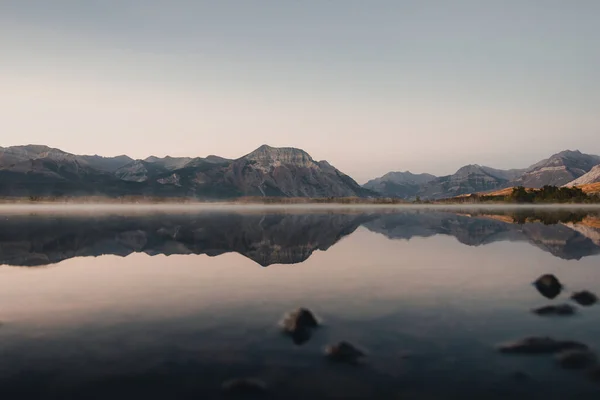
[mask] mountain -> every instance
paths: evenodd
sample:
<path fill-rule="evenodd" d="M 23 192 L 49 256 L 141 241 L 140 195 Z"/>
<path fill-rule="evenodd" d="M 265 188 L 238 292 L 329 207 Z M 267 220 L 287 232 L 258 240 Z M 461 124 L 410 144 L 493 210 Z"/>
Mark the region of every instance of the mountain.
<path fill-rule="evenodd" d="M 82 161 L 86 162 L 89 166 L 98 170 L 112 173 L 124 166 L 133 161 L 133 159 L 125 155 L 118 156 L 114 157 L 104 157 L 96 155 L 84 155 L 79 157 Z"/>
<path fill-rule="evenodd" d="M 407 199 L 413 199 L 417 197 L 428 200 L 452 197 L 463 194 L 473 193 L 473 190 L 482 191 L 493 190 L 508 186 L 508 183 L 523 174 L 527 170 L 523 169 L 502 170 L 478 165 L 468 165 L 461 168 L 453 175 L 439 177 L 429 174 L 413 174 L 409 172 L 391 172 L 379 178 L 374 179 L 366 183 L 363 187 L 376 192 L 383 196 Z"/>
<path fill-rule="evenodd" d="M 154 156 L 151 156 L 142 161 L 153 164 L 154 164 L 163 168 L 167 170 L 174 170 L 182 168 L 193 160 L 193 158 L 187 157 L 173 157 L 167 156 L 163 158 L 159 158 Z"/>
<path fill-rule="evenodd" d="M 540 188 L 545 185 L 563 186 L 582 176 L 591 170 L 595 165 L 600 164 L 600 156 L 584 154 L 577 150 L 575 151 L 568 150 L 553 155 L 549 158 L 541 161 L 533 165 L 522 175 L 517 179 L 513 181 L 513 186 L 521 186 L 533 188 Z"/>
<path fill-rule="evenodd" d="M 414 174 L 408 171 L 403 172 L 390 172 L 378 178 L 369 181 L 362 186 L 366 189 L 372 190 L 386 197 L 394 197 L 406 199 L 411 199 L 415 197 L 420 190 L 421 186 L 437 178 L 436 176 L 424 173 L 420 174 Z"/>
<path fill-rule="evenodd" d="M 65 152 L 61 150 L 39 145 L 30 145 L 26 146 L 18 146 L 0 149 L 0 195 L 21 197 L 42 195 L 57 196 L 71 195 L 76 196 L 97 193 L 100 188 L 105 193 L 121 192 L 125 188 L 117 188 L 119 182 L 108 173 L 94 168 L 82 157 Z"/>
<path fill-rule="evenodd" d="M 140 160 L 134 160 L 116 170 L 114 174 L 117 178 L 125 181 L 140 182 L 145 182 L 161 174 L 168 172 L 170 170 L 159 162 L 151 162 Z"/>
<path fill-rule="evenodd" d="M 293 148 L 275 148 L 265 145 L 239 159 L 232 162 L 225 170 L 223 180 L 241 191 L 244 195 L 253 196 L 319 197 L 342 197 L 365 196 L 373 194 L 359 185 L 351 178 L 341 172 L 325 161 L 318 162 L 312 159 L 310 155 L 302 150 Z"/>
<path fill-rule="evenodd" d="M 0 148 L 0 196 L 81 196 L 98 195 L 113 196 L 134 195 L 215 199 L 249 196 L 334 197 L 377 196 L 374 192 L 363 188 L 352 179 L 325 161 L 316 161 L 307 153 L 302 150 L 293 148 L 276 148 L 265 145 L 238 159 L 232 160 L 212 155 L 206 158 L 170 157 L 160 158 L 152 156 L 142 160 L 133 160 L 126 156 L 107 158 L 96 156 L 79 156 L 45 146 L 31 145 Z"/>
<path fill-rule="evenodd" d="M 498 178 L 507 180 L 512 181 L 518 178 L 528 170 L 526 169 L 514 169 L 506 170 L 496 169 L 484 166 L 480 167 L 487 173 Z"/>
<path fill-rule="evenodd" d="M 517 169 L 503 170 L 477 165 L 468 165 L 461 168 L 454 174 L 427 180 L 427 175 L 423 176 L 424 182 L 410 181 L 411 174 L 405 177 L 403 173 L 390 173 L 368 182 L 364 187 L 375 191 L 386 196 L 409 198 L 419 197 L 425 200 L 434 200 L 453 197 L 465 194 L 487 192 L 517 186 L 523 186 L 529 188 L 540 188 L 545 185 L 561 186 L 569 184 L 574 181 L 581 185 L 595 183 L 600 181 L 600 172 L 596 170 L 588 175 L 592 168 L 600 163 L 600 156 L 585 154 L 578 151 L 567 150 L 553 155 L 525 169 Z M 581 182 L 576 180 L 581 177 Z"/>
<path fill-rule="evenodd" d="M 491 168 L 478 165 L 468 165 L 461 168 L 454 174 L 437 178 L 421 186 L 417 195 L 424 199 L 438 199 L 458 196 L 458 195 L 491 190 L 507 186 L 509 182 L 508 176 L 512 173 L 508 171 L 496 170 Z"/>
<path fill-rule="evenodd" d="M 570 182 L 565 186 L 569 187 L 578 186 L 591 184 L 600 182 L 600 163 L 594 167 L 590 171 L 576 179 Z"/>

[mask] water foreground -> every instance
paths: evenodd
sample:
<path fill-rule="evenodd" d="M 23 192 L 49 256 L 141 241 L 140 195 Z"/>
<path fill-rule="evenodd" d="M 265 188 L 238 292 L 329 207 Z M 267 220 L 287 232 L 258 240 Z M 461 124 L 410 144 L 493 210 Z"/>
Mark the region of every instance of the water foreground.
<path fill-rule="evenodd" d="M 495 345 L 531 335 L 582 342 L 594 353 L 600 346 L 599 307 L 582 306 L 569 298 L 574 291 L 587 290 L 600 294 L 600 217 L 594 209 L 441 208 L 427 209 L 304 209 L 165 209 L 95 210 L 80 208 L 74 213 L 46 209 L 4 212 L 0 217 L 0 337 L 0 392 L 8 398 L 101 399 L 228 398 L 234 395 L 221 387 L 232 379 L 253 378 L 266 388 L 240 396 L 290 399 L 313 398 L 598 398 L 600 386 L 589 377 L 587 369 L 566 371 L 552 354 L 502 354 Z M 302 306 L 314 311 L 321 324 L 300 344 L 282 333 L 278 324 L 285 313 Z M 344 340 L 367 353 L 358 365 L 327 361 L 325 347 Z M 557 277 L 562 285 L 553 298 L 531 284 L 545 273 Z M 567 303 L 574 307 L 574 315 L 537 315 L 530 309 Z"/>

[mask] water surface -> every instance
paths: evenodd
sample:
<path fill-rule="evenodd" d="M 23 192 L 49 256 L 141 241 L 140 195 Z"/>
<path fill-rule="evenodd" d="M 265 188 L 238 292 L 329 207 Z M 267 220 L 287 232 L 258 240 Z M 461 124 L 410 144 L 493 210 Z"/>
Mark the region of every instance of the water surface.
<path fill-rule="evenodd" d="M 575 317 L 540 317 L 529 312 L 532 307 L 568 302 L 571 291 L 586 289 L 600 293 L 600 217 L 594 210 L 471 210 L 359 209 L 353 210 L 251 210 L 231 212 L 224 209 L 187 212 L 103 213 L 52 213 L 12 212 L 0 216 L 0 393 L 7 398 L 87 399 L 195 399 L 226 398 L 220 384 L 230 378 L 254 377 L 268 384 L 268 398 L 464 398 L 598 398 L 600 387 L 580 371 L 563 371 L 551 356 L 509 356 L 496 352 L 495 344 L 533 334 L 582 341 L 595 350 L 600 348 L 599 307 L 579 307 Z M 324 324 L 300 347 L 280 333 L 277 323 L 283 314 L 300 306 L 311 308 Z M 344 339 L 368 351 L 368 356 L 360 366 L 334 364 L 323 359 L 323 347 Z M 542 296 L 530 283 L 546 272 L 557 275 L 566 288 L 553 301 Z"/>

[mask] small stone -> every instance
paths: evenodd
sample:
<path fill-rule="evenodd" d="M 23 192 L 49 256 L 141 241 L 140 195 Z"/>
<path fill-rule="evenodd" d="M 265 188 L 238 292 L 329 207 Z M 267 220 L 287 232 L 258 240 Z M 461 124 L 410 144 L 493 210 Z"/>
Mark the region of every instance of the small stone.
<path fill-rule="evenodd" d="M 567 350 L 559 353 L 556 357 L 557 360 L 562 367 L 566 369 L 584 369 L 589 367 L 595 364 L 596 360 L 596 356 L 591 351 L 587 350 Z"/>
<path fill-rule="evenodd" d="M 262 395 L 267 393 L 267 385 L 262 381 L 258 379 L 252 378 L 237 378 L 235 379 L 229 380 L 223 383 L 222 388 L 224 392 L 229 394 L 236 395 Z"/>
<path fill-rule="evenodd" d="M 556 340 L 549 337 L 528 337 L 519 340 L 499 345 L 498 350 L 503 353 L 516 354 L 534 354 L 555 353 L 568 350 L 586 350 L 589 348 L 584 344 L 573 341 L 568 341 Z"/>
<path fill-rule="evenodd" d="M 325 350 L 325 353 L 328 358 L 333 361 L 338 362 L 355 364 L 362 358 L 366 357 L 366 354 L 348 342 L 342 341 L 337 344 L 328 346 Z"/>
<path fill-rule="evenodd" d="M 554 299 L 559 295 L 562 290 L 563 286 L 555 275 L 550 274 L 546 274 L 541 276 L 533 283 L 537 290 L 545 297 L 550 299 Z"/>
<path fill-rule="evenodd" d="M 586 290 L 578 292 L 576 292 L 571 295 L 571 299 L 583 306 L 590 306 L 596 303 L 598 300 L 597 296 L 593 293 L 590 292 Z"/>
<path fill-rule="evenodd" d="M 319 322 L 313 313 L 309 310 L 305 308 L 300 308 L 285 315 L 281 323 L 282 328 L 285 333 L 291 336 L 295 344 L 300 345 L 310 340 L 312 333 L 311 331 L 319 326 Z"/>
<path fill-rule="evenodd" d="M 558 305 L 552 305 L 540 307 L 532 310 L 533 313 L 543 316 L 555 315 L 560 316 L 566 316 L 575 314 L 576 308 L 568 304 L 562 304 Z"/>
<path fill-rule="evenodd" d="M 313 313 L 309 310 L 305 308 L 300 308 L 296 310 L 285 315 L 282 324 L 283 329 L 288 332 L 293 332 L 300 329 L 311 328 L 316 328 L 319 324 L 316 318 Z"/>

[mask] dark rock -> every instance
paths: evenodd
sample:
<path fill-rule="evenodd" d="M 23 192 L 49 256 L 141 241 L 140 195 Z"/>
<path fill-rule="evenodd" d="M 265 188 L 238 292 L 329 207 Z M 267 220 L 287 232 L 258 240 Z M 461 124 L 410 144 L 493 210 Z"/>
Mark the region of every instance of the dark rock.
<path fill-rule="evenodd" d="M 584 344 L 573 341 L 556 340 L 549 337 L 528 337 L 519 340 L 502 344 L 498 346 L 498 350 L 503 353 L 518 354 L 534 354 L 555 353 L 568 350 L 586 350 L 589 348 Z"/>
<path fill-rule="evenodd" d="M 258 395 L 262 395 L 266 394 L 268 390 L 266 383 L 260 380 L 253 378 L 238 378 L 230 380 L 223 383 L 222 388 L 223 392 L 232 395 L 254 396 Z"/>
<path fill-rule="evenodd" d="M 586 290 L 578 292 L 576 292 L 571 295 L 571 299 L 583 306 L 590 306 L 596 303 L 598 300 L 597 296 L 593 293 L 590 292 Z"/>
<path fill-rule="evenodd" d="M 574 315 L 577 309 L 569 304 L 561 304 L 559 305 L 550 305 L 537 308 L 532 310 L 533 313 L 543 316 L 553 315 L 562 316 Z"/>
<path fill-rule="evenodd" d="M 312 330 L 318 327 L 319 323 L 317 319 L 311 311 L 305 308 L 300 308 L 285 315 L 281 323 L 282 328 L 285 333 L 291 336 L 295 344 L 301 345 L 311 339 L 312 334 Z"/>
<path fill-rule="evenodd" d="M 305 308 L 300 308 L 288 314 L 284 317 L 283 324 L 284 329 L 289 332 L 295 331 L 299 329 L 310 328 L 316 328 L 319 324 L 316 318 L 313 313 L 309 310 Z"/>
<path fill-rule="evenodd" d="M 559 363 L 563 368 L 570 369 L 584 369 L 594 365 L 596 362 L 597 358 L 595 354 L 588 350 L 567 350 L 558 354 L 556 358 Z"/>
<path fill-rule="evenodd" d="M 362 358 L 366 357 L 366 353 L 347 342 L 343 341 L 333 345 L 327 346 L 325 353 L 328 358 L 333 361 L 338 362 L 355 364 Z"/>
<path fill-rule="evenodd" d="M 552 299 L 556 298 L 561 292 L 563 287 L 559 280 L 554 275 L 550 274 L 545 274 L 538 278 L 533 284 L 536 288 L 543 296 L 547 298 Z"/>

